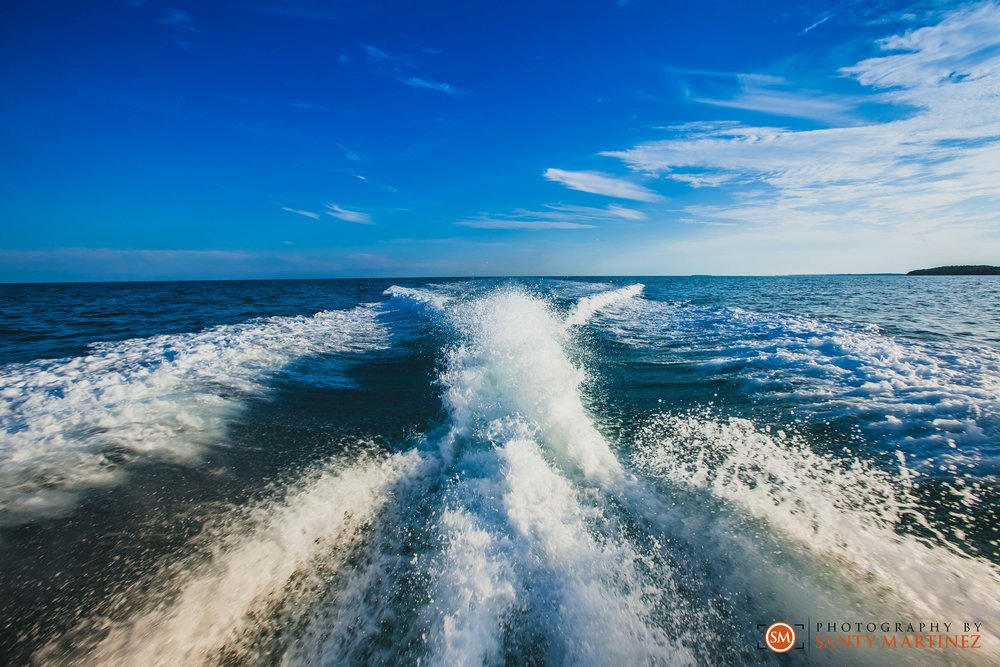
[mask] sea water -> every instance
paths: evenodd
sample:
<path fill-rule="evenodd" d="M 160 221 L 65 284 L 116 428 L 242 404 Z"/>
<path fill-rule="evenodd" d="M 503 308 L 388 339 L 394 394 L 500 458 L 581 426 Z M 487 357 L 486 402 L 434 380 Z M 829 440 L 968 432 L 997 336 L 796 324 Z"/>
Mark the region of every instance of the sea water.
<path fill-rule="evenodd" d="M 832 664 L 995 664 L 1000 650 L 998 483 L 1000 444 L 1000 279 L 989 277 L 809 276 L 782 278 L 594 278 L 192 282 L 0 286 L 0 663 L 137 665 L 240 664 L 331 665 L 354 664 L 755 664 L 788 659 L 759 649 L 761 623 L 780 620 L 985 622 L 981 652 L 808 653 L 810 661 Z"/>

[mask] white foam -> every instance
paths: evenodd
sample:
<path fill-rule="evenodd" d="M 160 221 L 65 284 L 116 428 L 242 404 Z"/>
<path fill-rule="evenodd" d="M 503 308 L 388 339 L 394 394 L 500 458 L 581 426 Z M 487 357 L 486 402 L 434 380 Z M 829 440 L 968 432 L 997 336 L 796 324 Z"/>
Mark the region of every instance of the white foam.
<path fill-rule="evenodd" d="M 365 306 L 348 311 L 321 312 L 311 317 L 277 317 L 240 324 L 215 327 L 198 333 L 160 336 L 95 345 L 92 353 L 84 357 L 10 365 L 0 371 L 0 522 L 18 522 L 34 516 L 54 514 L 71 507 L 79 490 L 119 482 L 123 472 L 120 463 L 143 458 L 155 458 L 178 462 L 195 462 L 206 445 L 222 441 L 227 423 L 242 406 L 241 398 L 262 391 L 267 377 L 295 359 L 307 355 L 370 349 L 385 345 L 385 333 L 375 321 L 373 308 Z"/>
<path fill-rule="evenodd" d="M 568 343 L 565 330 L 558 316 L 543 302 L 520 289 L 502 289 L 467 303 L 457 305 L 449 314 L 462 342 L 447 352 L 447 368 L 441 378 L 446 388 L 444 400 L 452 421 L 453 433 L 445 444 L 446 456 L 451 457 L 453 444 L 463 437 L 490 438 L 490 430 L 511 416 L 522 416 L 543 435 L 547 453 L 581 472 L 589 479 L 606 481 L 621 474 L 620 464 L 590 419 L 581 399 L 580 387 L 585 375 L 569 361 L 562 346 Z"/>
<path fill-rule="evenodd" d="M 460 507 L 443 510 L 439 522 L 439 530 L 446 546 L 437 566 L 434 594 L 430 607 L 433 614 L 429 624 L 431 628 L 428 639 L 429 665 L 454 665 L 495 664 L 501 661 L 501 632 L 506 618 L 517 601 L 519 593 L 506 539 L 492 530 L 484 529 L 472 513 Z"/>
<path fill-rule="evenodd" d="M 1000 573 L 994 564 L 962 552 L 927 518 L 911 492 L 912 476 L 901 453 L 899 475 L 881 471 L 857 459 L 846 462 L 818 454 L 792 436 L 781 432 L 773 436 L 741 418 L 718 421 L 692 416 L 659 415 L 641 432 L 634 460 L 643 470 L 679 485 L 708 491 L 768 525 L 788 543 L 821 559 L 838 563 L 847 579 L 874 583 L 865 587 L 907 616 L 947 620 L 996 618 L 1000 610 L 996 594 L 1000 587 Z M 991 634 L 985 642 L 994 656 L 1000 655 L 997 637 Z M 912 522 L 921 536 L 905 527 Z"/>
<path fill-rule="evenodd" d="M 347 465 L 332 464 L 294 484 L 281 499 L 261 504 L 233 522 L 209 532 L 208 553 L 203 561 L 197 557 L 166 569 L 154 582 L 152 599 L 121 622 L 106 620 L 106 635 L 82 656 L 71 656 L 88 664 L 126 666 L 205 664 L 219 661 L 221 655 L 241 663 L 256 657 L 251 646 L 242 643 L 260 631 L 272 607 L 281 602 L 299 614 L 309 608 L 308 598 L 324 586 L 323 572 L 339 567 L 354 547 L 370 533 L 370 524 L 391 497 L 393 484 L 417 472 L 423 461 L 421 454 L 413 451 L 388 457 L 362 455 Z M 50 645 L 41 656 L 44 660 L 59 659 L 59 645 Z M 281 618 L 281 622 L 290 626 L 295 619 Z M 122 604 L 135 604 L 123 596 Z"/>
<path fill-rule="evenodd" d="M 603 507 L 605 493 L 623 478 L 620 464 L 588 416 L 579 391 L 584 372 L 569 361 L 564 347 L 570 344 L 564 322 L 541 300 L 518 288 L 504 288 L 453 308 L 448 315 L 462 342 L 448 353 L 442 380 L 452 425 L 441 450 L 456 471 L 439 527 L 447 545 L 434 568 L 438 580 L 430 609 L 430 664 L 480 664 L 498 660 L 504 629 L 514 617 L 537 626 L 526 632 L 544 635 L 548 660 L 569 664 L 692 664 L 694 659 L 677 634 L 668 635 L 662 613 L 674 593 L 669 569 L 632 545 Z"/>
<path fill-rule="evenodd" d="M 383 294 L 392 298 L 410 301 L 430 308 L 436 311 L 442 312 L 452 297 L 449 295 L 431 289 L 421 288 L 415 288 L 392 285 L 383 292 Z"/>
<path fill-rule="evenodd" d="M 606 291 L 593 295 L 581 298 L 565 321 L 566 326 L 575 326 L 585 324 L 598 312 L 616 303 L 639 296 L 644 288 L 644 284 L 634 284 L 618 289 Z"/>
<path fill-rule="evenodd" d="M 534 442 L 523 439 L 509 441 L 499 453 L 505 465 L 508 490 L 503 501 L 510 523 L 524 543 L 523 563 L 545 563 L 543 576 L 554 578 L 558 590 L 560 619 L 552 619 L 551 627 L 561 628 L 562 654 L 557 661 L 567 664 L 597 665 L 616 664 L 660 664 L 679 665 L 696 664 L 693 655 L 682 644 L 679 637 L 671 638 L 655 619 L 657 606 L 662 606 L 674 593 L 668 573 L 661 569 L 655 578 L 637 571 L 636 566 L 644 557 L 622 536 L 615 536 L 606 517 L 580 503 L 577 492 L 566 479 L 551 469 Z M 596 520 L 603 528 L 600 541 L 590 534 L 587 524 Z"/>
<path fill-rule="evenodd" d="M 794 401 L 797 410 L 828 418 L 842 416 L 859 417 L 893 437 L 895 445 L 911 453 L 926 454 L 936 448 L 940 456 L 973 460 L 998 456 L 995 447 L 1000 435 L 1000 355 L 993 349 L 973 345 L 892 338 L 873 326 L 787 314 L 760 313 L 740 309 L 667 304 L 638 299 L 612 314 L 604 323 L 623 342 L 639 348 L 667 350 L 666 357 L 736 377 L 757 394 Z"/>

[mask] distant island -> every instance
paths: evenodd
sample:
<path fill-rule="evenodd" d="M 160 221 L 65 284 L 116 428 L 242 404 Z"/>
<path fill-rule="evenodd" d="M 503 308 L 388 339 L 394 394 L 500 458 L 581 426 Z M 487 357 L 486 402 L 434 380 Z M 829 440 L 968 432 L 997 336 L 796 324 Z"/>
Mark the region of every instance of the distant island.
<path fill-rule="evenodd" d="M 935 276 L 952 275 L 1000 275 L 1000 267 L 987 265 L 961 265 L 957 266 L 945 266 L 926 269 L 921 269 L 909 271 L 906 275 L 931 275 Z"/>

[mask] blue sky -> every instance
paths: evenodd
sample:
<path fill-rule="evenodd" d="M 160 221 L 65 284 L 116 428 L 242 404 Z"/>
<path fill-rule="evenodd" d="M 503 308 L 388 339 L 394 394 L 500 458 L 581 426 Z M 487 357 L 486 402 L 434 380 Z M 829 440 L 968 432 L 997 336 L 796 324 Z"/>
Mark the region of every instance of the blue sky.
<path fill-rule="evenodd" d="M 324 2 L 135 0 L 42 3 L 11 0 L 0 7 L 0 281 L 50 280 L 547 274 L 752 274 L 899 271 L 948 263 L 1000 263 L 1000 6 L 994 2 L 698 2 L 609 1 L 469 3 Z"/>

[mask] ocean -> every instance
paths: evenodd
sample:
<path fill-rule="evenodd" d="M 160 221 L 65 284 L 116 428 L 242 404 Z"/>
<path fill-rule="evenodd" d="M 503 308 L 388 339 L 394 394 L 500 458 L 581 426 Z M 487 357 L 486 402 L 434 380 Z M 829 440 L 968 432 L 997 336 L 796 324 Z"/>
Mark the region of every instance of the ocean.
<path fill-rule="evenodd" d="M 334 280 L 0 285 L 0 664 L 182 665 L 767 664 L 998 664 L 1000 660 L 1000 278 L 876 276 Z M 983 623 L 979 651 L 819 650 L 813 643 L 817 623 Z M 782 655 L 761 647 L 762 623 L 801 623 L 803 646 Z"/>

